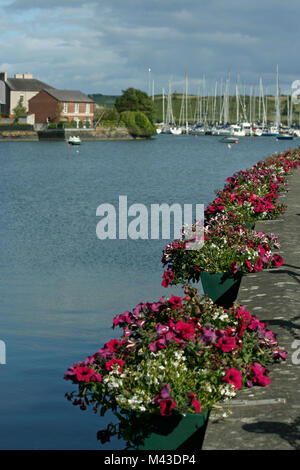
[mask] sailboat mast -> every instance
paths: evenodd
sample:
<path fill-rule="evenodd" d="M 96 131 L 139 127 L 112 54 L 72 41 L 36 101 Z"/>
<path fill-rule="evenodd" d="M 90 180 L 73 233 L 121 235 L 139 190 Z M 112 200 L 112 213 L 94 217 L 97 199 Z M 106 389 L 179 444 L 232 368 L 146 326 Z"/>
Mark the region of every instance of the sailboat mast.
<path fill-rule="evenodd" d="M 236 123 L 239 123 L 239 96 L 238 83 L 238 79 L 237 77 L 236 86 Z"/>
<path fill-rule="evenodd" d="M 279 76 L 278 69 L 278 65 L 277 63 L 276 80 L 276 120 L 275 118 L 277 128 L 279 129 L 280 125 L 280 102 L 279 83 Z"/>
<path fill-rule="evenodd" d="M 164 124 L 165 120 L 165 91 L 163 87 L 162 92 L 162 121 Z"/>
<path fill-rule="evenodd" d="M 186 128 L 186 134 L 188 134 L 188 77 L 186 72 L 185 77 L 185 110 Z"/>

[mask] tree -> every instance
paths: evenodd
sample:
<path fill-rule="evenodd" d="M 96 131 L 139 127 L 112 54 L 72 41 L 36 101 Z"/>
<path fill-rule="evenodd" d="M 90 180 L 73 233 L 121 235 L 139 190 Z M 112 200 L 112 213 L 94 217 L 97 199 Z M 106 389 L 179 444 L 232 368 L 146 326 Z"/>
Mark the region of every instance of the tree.
<path fill-rule="evenodd" d="M 13 110 L 14 115 L 15 117 L 14 121 L 17 123 L 18 122 L 20 117 L 25 114 L 27 113 L 27 109 L 23 106 L 21 96 L 20 98 L 17 105 Z"/>
<path fill-rule="evenodd" d="M 148 138 L 152 135 L 156 134 L 156 129 L 152 122 L 148 118 L 145 114 L 140 111 L 123 111 L 120 116 L 121 122 L 123 122 L 127 128 L 130 134 L 134 137 Z"/>
<path fill-rule="evenodd" d="M 59 102 L 58 102 L 56 106 L 55 112 L 53 118 L 53 122 L 55 123 L 59 123 L 61 120 L 61 116 L 63 108 L 63 104 Z"/>
<path fill-rule="evenodd" d="M 151 122 L 153 122 L 154 112 L 153 102 L 151 98 L 144 92 L 140 90 L 132 88 L 128 88 L 127 90 L 123 91 L 123 94 L 116 99 L 115 106 L 118 112 L 121 113 L 125 111 L 140 111 L 144 113 Z"/>

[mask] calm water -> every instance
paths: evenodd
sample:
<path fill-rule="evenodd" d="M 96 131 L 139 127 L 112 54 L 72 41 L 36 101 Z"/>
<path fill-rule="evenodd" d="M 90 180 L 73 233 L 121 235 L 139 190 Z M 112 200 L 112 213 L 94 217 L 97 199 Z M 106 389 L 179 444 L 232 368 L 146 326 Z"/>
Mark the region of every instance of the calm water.
<path fill-rule="evenodd" d="M 64 398 L 65 392 L 72 390 L 72 385 L 62 379 L 68 366 L 94 352 L 117 333 L 111 329 L 113 317 L 143 301 L 159 299 L 161 295 L 170 295 L 171 291 L 161 287 L 161 253 L 168 240 L 99 240 L 96 236 L 96 209 L 100 203 L 112 203 L 117 209 L 119 195 L 127 195 L 129 204 L 142 203 L 149 207 L 154 203 L 207 204 L 214 196 L 214 190 L 223 188 L 226 177 L 240 169 L 245 169 L 264 157 L 299 145 L 299 141 L 277 142 L 274 138 L 240 139 L 240 143 L 230 148 L 216 137 L 169 136 L 161 135 L 151 141 L 127 142 L 102 142 L 84 143 L 79 147 L 70 147 L 61 142 L 45 143 L 0 143 L 0 192 L 1 196 L 0 217 L 0 297 L 0 339 L 6 343 L 6 364 L 0 366 L 0 449 L 123 449 L 123 442 L 114 440 L 102 447 L 96 438 L 97 431 L 104 428 L 110 420 L 109 416 L 102 418 L 90 411 L 82 412 Z"/>

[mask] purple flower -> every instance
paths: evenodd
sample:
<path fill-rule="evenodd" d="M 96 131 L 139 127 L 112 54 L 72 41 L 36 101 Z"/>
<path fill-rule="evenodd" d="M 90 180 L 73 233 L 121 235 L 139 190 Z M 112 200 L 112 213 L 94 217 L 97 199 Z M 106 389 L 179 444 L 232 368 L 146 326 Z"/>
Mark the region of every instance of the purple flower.
<path fill-rule="evenodd" d="M 158 323 L 155 325 L 155 329 L 158 334 L 161 335 L 165 334 L 169 332 L 169 326 L 165 325 L 160 324 L 162 323 Z"/>
<path fill-rule="evenodd" d="M 230 271 L 234 274 L 236 274 L 237 273 L 239 269 L 239 265 L 235 262 L 233 262 L 230 267 Z"/>
<path fill-rule="evenodd" d="M 154 402 L 156 403 L 160 403 L 163 400 L 169 399 L 170 397 L 170 383 L 169 383 L 161 389 L 158 395 L 154 398 Z"/>
<path fill-rule="evenodd" d="M 166 342 L 165 338 L 161 338 L 155 341 L 155 342 L 150 344 L 149 346 L 149 350 L 153 352 L 156 352 L 158 350 L 167 348 L 166 347 Z"/>
<path fill-rule="evenodd" d="M 202 331 L 203 331 L 202 339 L 206 345 L 207 345 L 215 341 L 217 337 L 216 333 L 214 332 L 210 326 L 206 327 L 204 327 Z"/>

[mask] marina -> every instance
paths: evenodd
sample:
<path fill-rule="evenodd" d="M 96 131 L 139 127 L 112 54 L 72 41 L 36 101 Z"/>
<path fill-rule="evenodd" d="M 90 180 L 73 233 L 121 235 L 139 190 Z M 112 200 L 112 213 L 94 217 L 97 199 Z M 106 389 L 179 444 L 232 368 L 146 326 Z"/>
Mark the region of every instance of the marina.
<path fill-rule="evenodd" d="M 282 96 L 280 90 L 279 68 L 277 64 L 276 75 L 274 79 L 275 87 L 274 95 L 266 94 L 263 84 L 263 78 L 259 76 L 259 83 L 257 87 L 248 85 L 247 95 L 245 84 L 243 94 L 240 93 L 239 76 L 237 77 L 235 87 L 235 97 L 232 93 L 232 87 L 230 83 L 230 75 L 225 79 L 225 89 L 222 81 L 216 81 L 214 89 L 209 94 L 205 76 L 203 76 L 197 97 L 189 95 L 188 75 L 186 73 L 181 99 L 180 114 L 175 117 L 174 106 L 174 97 L 172 91 L 172 84 L 169 80 L 167 97 L 163 89 L 161 97 L 162 101 L 162 122 L 157 124 L 157 133 L 170 133 L 174 135 L 190 134 L 197 135 L 224 135 L 236 137 L 277 137 L 281 140 L 286 139 L 290 140 L 300 135 L 300 115 L 297 101 L 293 101 L 292 90 L 290 95 Z M 272 102 L 272 113 L 270 108 Z M 193 110 L 191 105 L 193 100 Z"/>

